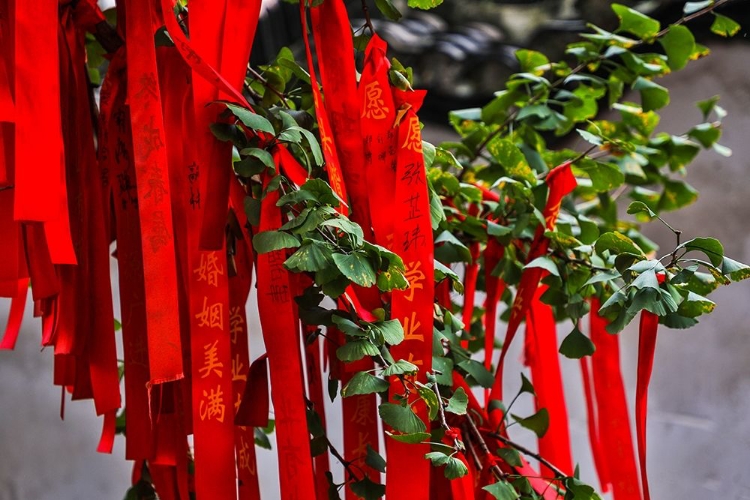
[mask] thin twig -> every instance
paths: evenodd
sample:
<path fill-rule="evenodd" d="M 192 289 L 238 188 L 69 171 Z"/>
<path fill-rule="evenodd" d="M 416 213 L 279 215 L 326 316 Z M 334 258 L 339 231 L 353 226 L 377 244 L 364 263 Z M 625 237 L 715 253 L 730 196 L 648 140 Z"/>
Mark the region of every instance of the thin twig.
<path fill-rule="evenodd" d="M 367 3 L 367 0 L 361 0 L 362 11 L 365 18 L 365 25 L 370 31 L 372 36 L 376 33 L 370 17 L 369 10 Z"/>
<path fill-rule="evenodd" d="M 554 473 L 556 477 L 563 479 L 569 477 L 549 461 L 538 454 L 519 444 L 512 441 L 501 434 L 497 433 L 490 433 L 490 436 L 500 441 L 504 444 L 511 447 L 524 454 L 535 459 L 548 468 Z"/>
<path fill-rule="evenodd" d="M 275 88 L 261 75 L 256 71 L 248 64 L 247 70 L 253 78 L 260 82 L 264 86 L 278 97 L 286 108 L 290 108 L 285 94 L 279 91 Z"/>
<path fill-rule="evenodd" d="M 494 457 L 494 454 L 490 452 L 489 448 L 487 444 L 473 420 L 471 416 L 467 414 L 467 418 L 466 419 L 469 425 L 469 426 L 477 440 L 479 446 L 483 453 L 488 456 Z M 507 476 L 499 467 L 497 464 L 493 464 L 490 469 L 498 480 L 505 480 Z"/>

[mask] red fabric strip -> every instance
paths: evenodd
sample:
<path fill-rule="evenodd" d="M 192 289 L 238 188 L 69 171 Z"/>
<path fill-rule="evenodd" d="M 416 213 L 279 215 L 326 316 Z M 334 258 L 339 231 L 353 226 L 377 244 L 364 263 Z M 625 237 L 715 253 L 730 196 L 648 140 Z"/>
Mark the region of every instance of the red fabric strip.
<path fill-rule="evenodd" d="M 103 427 L 101 437 L 97 448 L 97 452 L 111 454 L 113 449 L 116 427 L 116 410 L 110 410 L 103 415 Z"/>
<path fill-rule="evenodd" d="M 648 389 L 653 367 L 659 317 L 651 312 L 644 310 L 641 313 L 639 330 L 638 360 L 636 390 L 636 431 L 641 479 L 641 483 L 644 500 L 650 500 L 650 494 L 646 461 L 647 457 L 646 440 Z"/>
<path fill-rule="evenodd" d="M 431 371 L 432 365 L 433 310 L 434 294 L 434 254 L 429 202 L 419 120 L 416 114 L 425 95 L 424 91 L 396 92 L 394 98 L 406 113 L 398 128 L 398 152 L 396 176 L 395 201 L 391 214 L 394 220 L 394 250 L 403 260 L 410 288 L 403 291 L 393 290 L 392 295 L 392 317 L 401 321 L 404 331 L 404 341 L 390 349 L 394 359 L 406 359 L 419 367 L 419 382 L 426 382 L 426 372 Z M 430 495 L 430 463 L 423 457 L 429 450 L 429 444 L 404 444 L 391 439 L 386 439 L 386 448 L 389 465 L 386 474 L 386 496 L 391 500 L 428 500 Z M 416 413 L 424 422 L 428 421 L 425 406 L 416 404 Z M 397 391 L 400 387 L 400 382 L 392 376 L 391 388 Z M 404 488 L 403 484 L 409 484 L 410 488 Z"/>
<path fill-rule="evenodd" d="M 29 279 L 20 279 L 17 283 L 17 291 L 16 296 L 12 298 L 10 310 L 8 315 L 8 319 L 3 338 L 0 344 L 0 350 L 10 350 L 14 349 L 18 336 L 23 318 L 25 306 L 27 298 L 29 283 Z"/>
<path fill-rule="evenodd" d="M 236 425 L 255 427 L 265 427 L 268 425 L 270 404 L 268 388 L 269 387 L 268 376 L 268 365 L 267 356 L 264 354 L 253 362 L 250 366 L 248 380 L 242 398 L 242 402 L 236 416 L 235 421 Z"/>
<path fill-rule="evenodd" d="M 250 370 L 247 317 L 245 307 L 249 296 L 252 278 L 252 268 L 248 264 L 246 247 L 249 243 L 244 240 L 236 241 L 236 249 L 235 258 L 237 274 L 229 278 L 229 327 L 231 356 L 232 392 L 233 409 L 235 415 L 234 438 L 237 466 L 238 490 L 239 500 L 255 500 L 260 498 L 260 493 L 257 470 L 254 441 L 254 431 L 252 427 L 236 425 L 236 418 L 242 402 L 242 398 L 249 380 L 248 376 Z"/>
<path fill-rule="evenodd" d="M 360 115 L 367 185 L 369 189 L 369 206 L 376 243 L 387 248 L 392 248 L 394 220 L 388 210 L 382 208 L 394 206 L 396 174 L 397 133 L 393 126 L 396 118 L 396 111 L 388 75 L 390 64 L 386 55 L 387 47 L 386 43 L 374 34 L 365 51 L 365 61 L 359 84 Z"/>
<path fill-rule="evenodd" d="M 463 306 L 462 319 L 464 323 L 466 332 L 470 332 L 475 302 L 475 295 L 479 266 L 478 260 L 480 253 L 479 243 L 475 242 L 470 245 L 470 251 L 472 259 L 471 263 L 466 264 L 465 268 L 464 287 L 464 302 Z M 461 340 L 462 347 L 467 348 L 469 342 L 468 337 Z"/>
<path fill-rule="evenodd" d="M 152 437 L 147 386 L 150 379 L 149 367 L 144 275 L 138 202 L 132 144 L 129 107 L 125 103 L 127 88 L 127 75 L 125 67 L 125 48 L 114 54 L 102 87 L 100 105 L 100 131 L 99 158 L 102 170 L 108 171 L 108 178 L 112 179 L 114 218 L 117 243 L 117 259 L 123 347 L 125 368 L 124 387 L 127 406 L 125 457 L 129 460 L 145 460 L 151 457 Z"/>
<path fill-rule="evenodd" d="M 550 230 L 554 228 L 562 199 L 575 188 L 576 182 L 571 170 L 569 163 L 565 163 L 549 171 L 546 181 L 549 189 L 548 198 L 543 213 L 546 225 L 538 227 L 527 260 L 529 262 L 545 253 L 550 242 L 544 236 L 545 230 Z M 504 342 L 501 351 L 491 395 L 491 399 L 502 400 L 503 386 L 503 371 L 505 356 L 522 320 L 526 315 L 538 285 L 543 276 L 543 270 L 539 268 L 532 268 L 524 271 L 513 304 Z M 498 410 L 491 413 L 497 415 Z"/>
<path fill-rule="evenodd" d="M 310 46 L 307 25 L 306 2 L 302 0 L 300 4 L 300 13 L 308 67 L 310 71 L 310 77 L 315 109 L 321 140 L 322 148 L 325 159 L 329 182 L 333 190 L 346 205 L 348 201 L 337 151 L 331 132 L 332 131 L 327 113 L 317 80 L 313 58 Z M 339 206 L 339 212 L 347 214 L 346 206 Z"/>
<path fill-rule="evenodd" d="M 197 75 L 214 86 L 229 97 L 233 101 L 240 104 L 247 104 L 247 100 L 210 64 L 205 60 L 203 56 L 196 51 L 186 37 L 173 15 L 170 15 L 173 11 L 170 0 L 160 0 L 166 27 L 170 36 L 175 43 L 177 49 L 185 61 Z M 197 15 L 193 11 L 193 15 Z"/>
<path fill-rule="evenodd" d="M 16 146 L 15 199 L 14 216 L 16 220 L 33 221 L 51 221 L 57 217 L 61 208 L 67 218 L 67 209 L 59 204 L 65 189 L 65 180 L 61 165 L 63 154 L 63 143 L 61 126 L 58 39 L 58 0 L 28 0 L 15 2 L 15 68 Z M 46 124 L 45 149 L 48 161 L 38 162 L 38 124 L 42 121 Z M 45 68 L 45 78 L 39 78 L 39 68 Z"/>
<path fill-rule="evenodd" d="M 593 380 L 598 418 L 598 432 L 607 472 L 615 500 L 640 500 L 639 482 L 625 390 L 621 373 L 619 347 L 619 337 L 606 332 L 607 321 L 598 314 L 600 304 L 598 299 L 592 299 L 590 321 L 591 339 L 597 348 L 591 359 Z"/>
<path fill-rule="evenodd" d="M 596 409 L 596 403 L 592 385 L 593 385 L 589 356 L 585 356 L 580 359 L 580 363 L 587 417 L 587 430 L 594 463 L 600 482 L 600 488 L 603 493 L 609 492 L 611 481 L 609 477 L 606 460 L 603 451 L 598 428 L 599 424 Z"/>
<path fill-rule="evenodd" d="M 128 16 L 126 26 L 128 90 L 128 102 L 139 104 L 130 108 L 133 139 L 136 179 L 139 195 L 138 207 L 141 225 L 145 283 L 146 317 L 149 332 L 148 342 L 151 384 L 159 384 L 183 378 L 182 352 L 179 328 L 179 315 L 177 295 L 177 272 L 175 259 L 167 159 L 160 93 L 156 69 L 156 58 L 151 21 L 154 7 L 148 2 L 125 0 Z"/>
<path fill-rule="evenodd" d="M 526 349 L 526 364 L 530 367 L 536 395 L 536 409 L 546 408 L 549 414 L 549 424 L 546 434 L 539 439 L 539 453 L 568 475 L 573 475 L 573 470 L 567 412 L 564 396 L 564 390 L 561 376 L 554 315 L 551 307 L 541 302 L 540 297 L 548 287 L 542 285 L 537 290 L 527 316 Z M 553 476 L 554 472 L 543 466 L 540 474 Z"/>
<path fill-rule="evenodd" d="M 317 51 L 321 80 L 326 99 L 326 107 L 331 123 L 331 133 L 336 139 L 335 145 L 343 172 L 345 188 L 350 197 L 351 218 L 362 227 L 365 239 L 372 241 L 371 217 L 368 202 L 368 189 L 365 168 L 365 160 L 360 121 L 360 107 L 357 89 L 355 64 L 353 56 L 354 50 L 350 24 L 343 0 L 329 0 L 316 7 L 311 8 L 312 27 Z"/>
<path fill-rule="evenodd" d="M 273 402 L 276 420 L 281 498 L 292 500 L 307 498 L 315 489 L 306 418 L 302 371 L 299 347 L 299 338 L 292 300 L 288 272 L 282 265 L 286 258 L 285 252 L 277 251 L 258 255 L 257 282 L 259 313 L 269 361 Z M 281 225 L 281 210 L 276 206 L 279 196 L 278 190 L 267 194 L 262 203 L 260 226 L 261 231 L 278 229 Z"/>

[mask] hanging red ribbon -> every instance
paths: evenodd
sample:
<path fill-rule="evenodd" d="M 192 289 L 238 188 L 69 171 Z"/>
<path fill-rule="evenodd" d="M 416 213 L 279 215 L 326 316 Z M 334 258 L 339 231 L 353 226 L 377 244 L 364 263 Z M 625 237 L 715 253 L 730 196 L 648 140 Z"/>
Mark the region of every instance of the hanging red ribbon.
<path fill-rule="evenodd" d="M 168 173 L 160 90 L 158 84 L 152 26 L 153 6 L 148 2 L 125 0 L 128 17 L 126 25 L 128 90 L 131 118 L 136 180 L 139 196 L 138 206 L 142 236 L 142 248 L 144 263 L 146 313 L 151 384 L 159 384 L 183 378 L 182 355 L 177 294 L 177 279 Z"/>
<path fill-rule="evenodd" d="M 258 255 L 257 281 L 259 312 L 269 361 L 273 403 L 276 420 L 276 426 L 281 498 L 292 500 L 307 498 L 315 489 L 307 426 L 298 333 L 292 301 L 288 272 L 283 266 L 286 256 L 283 250 Z M 260 226 L 260 231 L 277 230 L 281 225 L 281 213 L 276 203 L 279 198 L 278 190 L 267 194 L 262 203 Z M 278 153 L 274 159 L 279 159 Z"/>
<path fill-rule="evenodd" d="M 636 387 L 636 406 L 635 410 L 636 422 L 636 431 L 642 490 L 644 500 L 650 500 L 650 494 L 646 461 L 647 457 L 646 436 L 648 389 L 652 372 L 656 343 L 659 317 L 651 312 L 643 310 L 640 317 L 639 334 L 637 378 Z M 663 274 L 659 279 L 661 283 L 664 279 Z"/>
<path fill-rule="evenodd" d="M 609 334 L 606 330 L 607 320 L 598 314 L 600 303 L 595 297 L 591 304 L 590 327 L 591 339 L 597 348 L 591 358 L 593 382 L 596 402 L 598 434 L 608 478 L 612 488 L 614 500 L 640 500 L 641 496 L 639 491 L 638 476 L 625 391 L 620 368 L 619 336 Z"/>
<path fill-rule="evenodd" d="M 542 408 L 548 409 L 549 425 L 544 437 L 539 438 L 539 453 L 567 475 L 573 475 L 573 469 L 567 411 L 564 394 L 557 343 L 556 326 L 553 312 L 550 306 L 541 302 L 540 297 L 546 290 L 547 286 L 540 286 L 537 290 L 527 316 L 526 347 L 526 363 L 530 368 L 536 396 L 535 402 L 537 411 Z M 542 475 L 553 476 L 553 471 L 542 465 Z"/>
<path fill-rule="evenodd" d="M 403 92 L 395 91 L 394 99 L 405 112 L 402 120 L 398 126 L 398 151 L 396 175 L 395 201 L 392 213 L 394 221 L 394 250 L 403 260 L 410 287 L 403 291 L 393 290 L 392 295 L 392 317 L 397 319 L 403 324 L 404 340 L 390 349 L 394 359 L 405 359 L 419 367 L 419 382 L 426 383 L 426 374 L 432 367 L 433 309 L 434 295 L 434 254 L 428 190 L 423 156 L 420 123 L 416 113 L 422 103 L 425 93 L 421 91 Z M 429 452 L 429 444 L 411 445 L 388 439 L 386 450 L 389 463 L 386 474 L 386 496 L 391 500 L 407 499 L 420 500 L 429 498 L 430 464 L 423 456 Z M 417 414 L 424 422 L 428 421 L 425 406 L 417 405 Z M 399 390 L 400 382 L 393 376 L 390 387 L 395 391 Z M 407 482 L 411 488 L 402 488 Z"/>
<path fill-rule="evenodd" d="M 549 190 L 547 202 L 543 211 L 545 225 L 538 227 L 527 260 L 529 262 L 546 253 L 549 243 L 548 239 L 544 237 L 544 231 L 554 229 L 563 197 L 572 191 L 577 185 L 568 162 L 550 170 L 547 176 L 547 182 Z M 502 400 L 503 388 L 503 370 L 505 357 L 509 347 L 517 331 L 529 308 L 539 283 L 545 272 L 540 268 L 530 268 L 523 272 L 516 296 L 514 300 L 506 334 L 502 347 L 494 382 L 491 393 L 491 399 Z M 494 411 L 490 413 L 497 415 L 499 411 Z M 495 416 L 496 424 L 500 423 Z"/>

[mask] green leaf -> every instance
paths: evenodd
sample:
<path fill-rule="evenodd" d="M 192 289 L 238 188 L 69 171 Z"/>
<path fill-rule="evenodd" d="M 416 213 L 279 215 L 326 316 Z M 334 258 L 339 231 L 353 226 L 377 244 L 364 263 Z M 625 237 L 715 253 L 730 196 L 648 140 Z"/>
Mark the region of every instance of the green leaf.
<path fill-rule="evenodd" d="M 522 152 L 514 143 L 507 139 L 492 139 L 487 146 L 487 150 L 504 169 L 509 176 L 524 179 L 530 181 L 534 181 L 535 175 Z"/>
<path fill-rule="evenodd" d="M 710 29 L 714 33 L 724 37 L 731 37 L 737 34 L 741 28 L 740 24 L 728 17 L 714 12 L 715 17 Z"/>
<path fill-rule="evenodd" d="M 724 251 L 723 246 L 717 239 L 713 238 L 700 237 L 689 240 L 683 243 L 676 248 L 684 248 L 688 251 L 698 251 L 704 253 L 709 259 L 713 265 L 717 267 L 722 266 L 724 259 Z"/>
<path fill-rule="evenodd" d="M 519 391 L 519 395 L 524 393 L 528 393 L 532 395 L 536 395 L 535 390 L 531 381 L 522 373 L 520 373 L 522 382 L 521 387 Z"/>
<path fill-rule="evenodd" d="M 349 486 L 352 492 L 359 497 L 365 500 L 377 500 L 385 495 L 385 486 L 373 481 L 365 474 L 363 478 L 357 481 L 349 483 Z"/>
<path fill-rule="evenodd" d="M 336 315 L 332 315 L 332 321 L 336 326 L 339 330 L 348 335 L 362 338 L 367 336 L 367 334 L 358 324 L 354 322 L 349 319 Z"/>
<path fill-rule="evenodd" d="M 441 404 L 435 392 L 429 387 L 419 385 L 417 391 L 420 397 L 425 403 L 428 410 L 428 420 L 432 421 L 438 416 L 439 407 Z"/>
<path fill-rule="evenodd" d="M 549 414 L 546 408 L 542 408 L 534 414 L 526 418 L 522 418 L 515 415 L 511 414 L 512 417 L 519 425 L 532 431 L 540 438 L 544 436 L 549 426 Z"/>
<path fill-rule="evenodd" d="M 455 479 L 460 478 L 468 474 L 468 469 L 463 461 L 455 457 L 451 456 L 448 461 L 445 467 L 444 474 L 446 478 L 451 479 Z"/>
<path fill-rule="evenodd" d="M 658 211 L 667 211 L 676 210 L 692 203 L 698 198 L 698 192 L 694 188 L 685 182 L 673 180 L 664 180 L 664 190 L 659 200 Z"/>
<path fill-rule="evenodd" d="M 683 11 L 686 16 L 696 12 L 712 5 L 715 0 L 702 0 L 704 1 L 690 2 L 685 3 Z"/>
<path fill-rule="evenodd" d="M 661 86 L 650 80 L 639 76 L 634 82 L 631 88 L 640 92 L 643 111 L 650 111 L 659 109 L 670 103 L 669 91 L 665 87 Z"/>
<path fill-rule="evenodd" d="M 342 361 L 347 362 L 357 361 L 367 356 L 374 356 L 379 354 L 379 351 L 377 347 L 367 340 L 348 340 L 345 344 L 339 347 L 336 352 L 337 357 Z"/>
<path fill-rule="evenodd" d="M 373 469 L 383 473 L 385 472 L 386 462 L 384 458 L 370 446 L 369 442 L 367 445 L 367 451 L 365 459 L 365 464 Z"/>
<path fill-rule="evenodd" d="M 275 136 L 275 131 L 271 123 L 265 118 L 246 108 L 227 102 L 223 102 L 232 113 L 236 117 L 241 121 L 243 125 L 252 130 L 264 132 Z"/>
<path fill-rule="evenodd" d="M 391 345 L 396 345 L 401 343 L 404 338 L 404 334 L 403 327 L 399 320 L 390 320 L 371 324 L 372 330 L 377 331 L 383 338 L 385 342 Z"/>
<path fill-rule="evenodd" d="M 383 370 L 383 375 L 386 376 L 398 375 L 407 374 L 412 374 L 418 372 L 418 367 L 415 365 L 405 360 L 401 359 L 390 365 Z"/>
<path fill-rule="evenodd" d="M 315 199 L 322 204 L 330 205 L 332 207 L 336 207 L 340 206 L 340 200 L 336 194 L 333 191 L 330 185 L 321 179 L 308 179 L 300 188 L 301 191 L 308 192 L 314 195 Z"/>
<path fill-rule="evenodd" d="M 249 224 L 256 227 L 258 226 L 260 222 L 261 200 L 248 196 L 244 197 L 244 208 Z"/>
<path fill-rule="evenodd" d="M 596 350 L 594 343 L 575 326 L 571 333 L 564 339 L 559 348 L 559 352 L 565 356 L 572 359 L 581 359 L 582 357 L 592 355 Z"/>
<path fill-rule="evenodd" d="M 656 217 L 656 213 L 652 210 L 644 203 L 640 201 L 635 201 L 630 203 L 627 210 L 627 214 L 635 214 L 639 213 L 646 212 L 650 218 Z"/>
<path fill-rule="evenodd" d="M 295 248 L 300 246 L 299 240 L 295 237 L 286 233 L 278 231 L 264 231 L 257 234 L 253 237 L 253 246 L 258 254 L 262 254 L 288 248 Z"/>
<path fill-rule="evenodd" d="M 348 397 L 358 395 L 377 393 L 385 391 L 389 388 L 389 383 L 385 380 L 375 376 L 367 372 L 357 372 L 344 387 L 341 392 L 342 397 Z"/>
<path fill-rule="evenodd" d="M 543 54 L 534 50 L 520 49 L 516 51 L 515 56 L 519 63 L 521 71 L 524 72 L 532 73 L 538 76 L 541 76 L 549 66 L 549 59 Z"/>
<path fill-rule="evenodd" d="M 468 396 L 462 387 L 458 387 L 455 391 L 451 398 L 449 399 L 448 404 L 445 408 L 445 411 L 460 415 L 466 414 L 468 402 Z"/>
<path fill-rule="evenodd" d="M 307 141 L 314 158 L 315 164 L 319 166 L 323 165 L 324 161 L 323 153 L 317 140 L 313 133 L 308 130 L 301 127 L 296 126 L 291 128 L 284 131 L 294 130 L 298 132 L 304 136 Z"/>
<path fill-rule="evenodd" d="M 591 180 L 593 189 L 599 192 L 607 192 L 620 186 L 625 180 L 625 176 L 615 164 L 595 161 L 585 158 L 576 163 L 576 168 L 581 170 L 587 174 Z"/>
<path fill-rule="evenodd" d="M 750 267 L 744 264 L 724 256 L 721 267 L 721 273 L 727 276 L 734 281 L 739 281 L 750 278 Z"/>
<path fill-rule="evenodd" d="M 491 388 L 494 382 L 494 377 L 482 364 L 475 360 L 469 359 L 459 363 L 456 365 L 464 370 L 478 383 L 483 387 L 488 389 Z"/>
<path fill-rule="evenodd" d="M 515 500 L 521 497 L 519 495 L 511 484 L 506 481 L 499 481 L 485 486 L 481 488 L 491 495 L 497 500 Z"/>
<path fill-rule="evenodd" d="M 688 295 L 683 302 L 681 302 L 677 310 L 677 314 L 684 317 L 693 318 L 712 312 L 717 304 L 705 297 L 692 292 L 693 291 L 688 291 Z"/>
<path fill-rule="evenodd" d="M 431 433 L 422 432 L 407 434 L 396 434 L 390 433 L 386 431 L 386 433 L 393 439 L 400 442 L 408 444 L 415 444 L 423 442 L 431 438 Z"/>
<path fill-rule="evenodd" d="M 416 8 L 426 10 L 428 10 L 438 6 L 443 3 L 443 0 L 408 0 L 408 6 L 412 8 Z"/>
<path fill-rule="evenodd" d="M 364 240 L 363 231 L 359 225 L 343 217 L 337 217 L 320 222 L 320 226 L 331 227 L 338 229 L 350 238 L 352 247 L 357 248 L 361 246 Z"/>
<path fill-rule="evenodd" d="M 272 155 L 266 150 L 258 148 L 245 148 L 240 153 L 246 157 L 241 160 L 233 163 L 234 169 L 240 177 L 251 177 L 262 172 L 267 168 L 275 171 L 276 167 Z"/>
<path fill-rule="evenodd" d="M 695 48 L 695 39 L 690 29 L 683 25 L 671 25 L 668 32 L 658 40 L 663 47 L 668 57 L 668 64 L 671 70 L 679 70 L 685 67 Z"/>
<path fill-rule="evenodd" d="M 382 403 L 378 409 L 379 414 L 383 422 L 395 430 L 406 434 L 423 433 L 427 428 L 425 423 L 412 411 L 411 407 L 407 407 L 391 403 Z"/>
<path fill-rule="evenodd" d="M 397 21 L 403 16 L 400 12 L 393 4 L 391 0 L 375 0 L 375 4 L 376 6 L 384 16 L 393 21 Z"/>
<path fill-rule="evenodd" d="M 518 451 L 512 448 L 501 448 L 497 450 L 498 456 L 502 459 L 509 465 L 515 467 L 522 467 L 522 461 L 520 455 Z"/>
<path fill-rule="evenodd" d="M 449 460 L 449 455 L 439 451 L 435 452 L 430 452 L 424 455 L 424 458 L 430 460 L 433 466 L 438 467 L 447 464 Z"/>
<path fill-rule="evenodd" d="M 597 145 L 602 146 L 603 142 L 602 138 L 594 134 L 584 130 L 580 129 L 576 129 L 576 132 L 586 141 L 593 145 Z"/>
<path fill-rule="evenodd" d="M 538 257 L 529 263 L 524 266 L 525 269 L 532 268 L 539 268 L 543 269 L 547 271 L 551 274 L 555 276 L 560 277 L 559 271 L 554 261 L 548 257 L 542 256 Z"/>
<path fill-rule="evenodd" d="M 376 280 L 376 275 L 371 263 L 367 260 L 366 255 L 358 251 L 356 251 L 348 255 L 339 253 L 333 254 L 333 260 L 341 273 L 353 282 L 364 287 L 369 287 L 375 284 Z"/>
<path fill-rule="evenodd" d="M 620 24 L 618 31 L 628 32 L 642 39 L 646 39 L 653 38 L 660 30 L 660 22 L 626 6 L 619 4 L 612 4 L 612 9 L 620 20 Z"/>
<path fill-rule="evenodd" d="M 642 251 L 631 239 L 619 232 L 607 232 L 600 236 L 595 245 L 596 252 L 602 255 L 604 251 L 608 251 L 612 254 L 628 253 L 640 256 L 644 256 Z"/>
<path fill-rule="evenodd" d="M 284 262 L 284 266 L 288 269 L 295 272 L 315 272 L 325 268 L 332 264 L 332 254 L 331 250 L 327 244 L 316 240 L 308 240 L 304 242 L 302 246 Z"/>
<path fill-rule="evenodd" d="M 703 123 L 694 127 L 688 132 L 688 136 L 698 141 L 705 148 L 712 147 L 717 142 L 721 135 L 721 128 L 711 123 Z"/>

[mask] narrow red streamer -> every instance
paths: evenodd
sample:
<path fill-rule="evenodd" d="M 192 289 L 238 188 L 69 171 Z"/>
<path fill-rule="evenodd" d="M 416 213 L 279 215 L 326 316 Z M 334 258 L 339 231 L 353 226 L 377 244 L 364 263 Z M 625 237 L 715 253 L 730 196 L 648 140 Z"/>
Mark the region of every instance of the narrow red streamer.
<path fill-rule="evenodd" d="M 636 431 L 642 490 L 644 500 L 650 500 L 650 494 L 648 476 L 646 463 L 647 455 L 646 431 L 647 417 L 648 389 L 653 367 L 659 317 L 651 312 L 644 310 L 641 313 L 639 331 L 638 360 L 636 391 L 636 406 L 635 410 L 636 420 Z"/>

